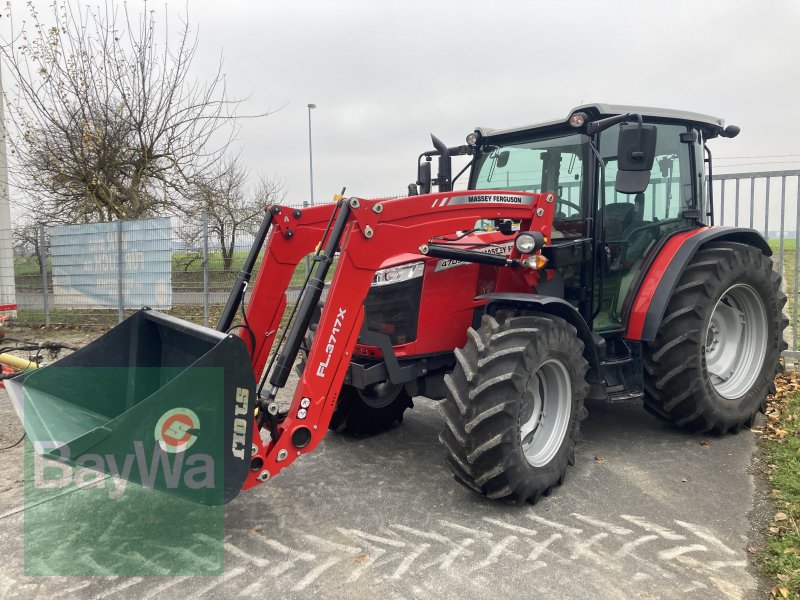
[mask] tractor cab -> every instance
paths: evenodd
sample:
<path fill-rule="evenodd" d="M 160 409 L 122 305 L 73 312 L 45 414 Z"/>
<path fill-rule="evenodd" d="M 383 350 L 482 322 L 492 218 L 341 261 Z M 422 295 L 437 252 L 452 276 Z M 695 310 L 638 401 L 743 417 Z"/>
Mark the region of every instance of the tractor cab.
<path fill-rule="evenodd" d="M 564 284 L 565 295 L 598 334 L 623 330 L 632 282 L 648 267 L 648 259 L 656 255 L 659 243 L 675 232 L 710 224 L 710 189 L 706 187 L 705 141 L 720 135 L 731 137 L 739 131 L 733 127 L 723 128 L 723 120 L 698 113 L 641 107 L 592 104 L 574 108 L 566 119 L 503 130 L 478 128 L 468 136 L 468 146 L 451 149 L 448 154 L 466 152 L 472 154 L 468 188 L 478 190 L 511 190 L 523 192 L 555 192 L 557 199 L 550 249 L 546 251 Z M 638 166 L 630 161 L 631 150 L 642 153 Z M 592 255 L 593 260 L 570 263 L 575 256 Z"/>

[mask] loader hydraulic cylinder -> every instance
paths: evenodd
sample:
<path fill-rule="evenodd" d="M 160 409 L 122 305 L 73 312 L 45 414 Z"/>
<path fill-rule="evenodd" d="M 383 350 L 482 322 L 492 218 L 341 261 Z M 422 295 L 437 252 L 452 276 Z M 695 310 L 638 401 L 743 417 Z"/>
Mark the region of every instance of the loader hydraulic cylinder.
<path fill-rule="evenodd" d="M 217 325 L 217 331 L 226 332 L 230 329 L 238 309 L 243 299 L 247 284 L 248 284 L 271 225 L 275 207 L 268 207 L 245 262 L 240 271 L 232 288 L 231 293 L 223 310 Z"/>
<path fill-rule="evenodd" d="M 345 201 L 340 201 L 338 214 L 323 252 L 315 258 L 315 265 L 314 272 L 303 292 L 298 314 L 288 334 L 286 342 L 276 360 L 274 369 L 270 376 L 270 390 L 267 403 L 273 401 L 278 389 L 284 387 L 295 362 L 296 358 L 324 289 L 326 277 L 334 256 L 338 249 L 341 238 L 350 217 L 350 205 Z"/>

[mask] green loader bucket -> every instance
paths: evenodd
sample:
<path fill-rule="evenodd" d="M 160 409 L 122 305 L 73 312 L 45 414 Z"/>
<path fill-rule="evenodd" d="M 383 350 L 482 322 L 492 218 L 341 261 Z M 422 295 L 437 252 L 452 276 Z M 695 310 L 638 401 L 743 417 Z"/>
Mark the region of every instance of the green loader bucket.
<path fill-rule="evenodd" d="M 247 349 L 239 337 L 190 323 L 149 309 L 142 309 L 89 345 L 51 365 L 25 373 L 6 382 L 7 390 L 37 453 L 64 464 L 91 469 L 204 504 L 216 505 L 228 502 L 238 494 L 249 472 L 255 395 L 255 382 Z"/>

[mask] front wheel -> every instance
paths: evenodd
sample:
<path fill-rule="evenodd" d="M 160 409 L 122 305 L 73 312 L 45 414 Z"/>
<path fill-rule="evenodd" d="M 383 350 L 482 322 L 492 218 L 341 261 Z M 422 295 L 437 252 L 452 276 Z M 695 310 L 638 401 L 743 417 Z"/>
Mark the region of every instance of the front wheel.
<path fill-rule="evenodd" d="M 405 390 L 403 384 L 392 384 L 388 382 L 373 384 L 362 390 L 343 384 L 329 427 L 337 432 L 357 436 L 370 436 L 386 431 L 402 423 L 405 411 L 413 406 L 412 398 Z"/>
<path fill-rule="evenodd" d="M 502 323 L 485 315 L 479 330 L 469 329 L 466 347 L 455 351 L 457 361 L 453 373 L 445 377 L 447 396 L 440 406 L 446 425 L 439 437 L 446 450 L 446 461 L 458 482 L 489 498 L 533 503 L 563 481 L 568 465 L 574 464 L 574 450 L 580 421 L 585 415 L 584 400 L 589 388 L 584 378 L 589 366 L 583 355 L 583 344 L 570 324 L 556 316 L 539 315 L 510 317 Z"/>
<path fill-rule="evenodd" d="M 780 353 L 784 349 L 783 330 L 788 322 L 782 311 L 787 299 L 781 289 L 781 277 L 772 269 L 772 261 L 755 247 L 737 243 L 722 243 L 697 252 L 679 279 L 654 342 L 645 346 L 645 406 L 653 413 L 677 425 L 699 432 L 732 433 L 752 424 L 759 410 L 764 410 L 768 393 L 774 390 L 773 381 L 779 366 Z"/>
<path fill-rule="evenodd" d="M 391 383 L 387 381 L 374 384 L 362 390 L 346 384 L 341 388 L 337 402 L 329 424 L 329 429 L 341 433 L 358 437 L 376 435 L 397 426 L 402 423 L 405 411 L 414 406 L 412 398 L 405 390 L 404 385 Z M 313 342 L 313 330 L 309 329 L 304 344 L 301 348 L 297 371 L 301 375 L 305 367 L 308 349 Z"/>

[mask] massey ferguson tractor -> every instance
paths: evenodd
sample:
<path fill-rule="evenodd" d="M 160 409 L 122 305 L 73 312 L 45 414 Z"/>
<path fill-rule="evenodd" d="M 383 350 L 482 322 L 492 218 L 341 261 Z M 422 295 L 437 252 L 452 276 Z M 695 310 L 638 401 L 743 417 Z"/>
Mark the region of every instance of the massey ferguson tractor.
<path fill-rule="evenodd" d="M 435 149 L 421 154 L 408 197 L 382 200 L 348 199 L 306 209 L 270 206 L 216 329 L 203 327 L 145 308 L 78 352 L 54 364 L 13 379 L 6 385 L 36 449 L 51 459 L 99 470 L 204 503 L 221 503 L 273 477 L 299 457 L 313 451 L 330 429 L 357 435 L 374 434 L 400 423 L 416 395 L 441 400 L 445 460 L 458 482 L 489 498 L 532 503 L 561 483 L 572 463 L 586 400 L 641 400 L 648 411 L 669 422 L 696 432 L 734 433 L 751 424 L 770 393 L 783 344 L 785 298 L 765 240 L 753 229 L 714 226 L 709 139 L 736 136 L 740 129 L 711 116 L 673 110 L 593 104 L 577 107 L 563 119 L 506 130 L 476 129 L 461 146 L 449 147 L 433 137 Z M 298 263 L 311 253 L 313 264 L 294 307 L 287 308 L 287 290 Z M 277 399 L 296 367 L 300 373 L 289 407 Z M 469 162 L 457 175 L 452 175 L 452 156 Z M 249 278 L 260 257 L 262 264 L 248 294 Z M 173 474 L 190 466 L 183 479 Z"/>

